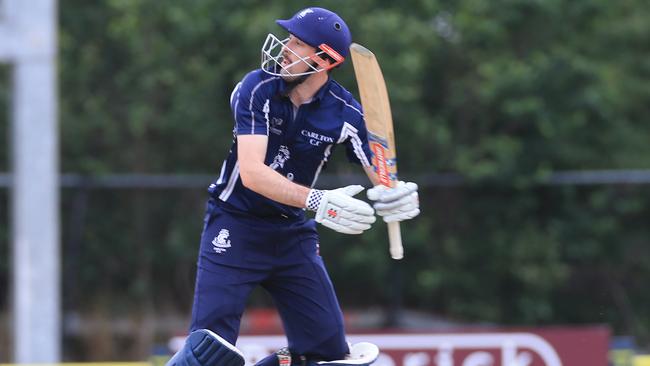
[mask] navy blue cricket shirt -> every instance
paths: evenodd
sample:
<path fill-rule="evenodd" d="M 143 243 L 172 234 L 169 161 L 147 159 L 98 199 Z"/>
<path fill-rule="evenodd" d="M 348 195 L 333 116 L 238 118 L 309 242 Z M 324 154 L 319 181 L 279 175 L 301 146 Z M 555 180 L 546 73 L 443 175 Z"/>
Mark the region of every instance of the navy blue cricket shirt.
<path fill-rule="evenodd" d="M 248 73 L 233 91 L 230 102 L 235 121 L 233 144 L 226 159 L 223 163 L 219 177 L 208 189 L 212 197 L 221 201 L 223 207 L 261 217 L 283 216 L 296 218 L 304 216 L 304 210 L 273 201 L 244 187 L 239 176 L 239 165 L 237 155 L 237 135 L 259 134 L 268 136 L 268 145 L 264 163 L 294 182 L 312 188 L 336 145 L 344 144 L 349 160 L 369 167 L 371 155 L 368 145 L 367 135 L 361 107 L 350 92 L 330 78 L 309 103 L 305 103 L 296 109 L 286 94 L 288 84 L 282 78 L 270 75 L 259 69 Z"/>

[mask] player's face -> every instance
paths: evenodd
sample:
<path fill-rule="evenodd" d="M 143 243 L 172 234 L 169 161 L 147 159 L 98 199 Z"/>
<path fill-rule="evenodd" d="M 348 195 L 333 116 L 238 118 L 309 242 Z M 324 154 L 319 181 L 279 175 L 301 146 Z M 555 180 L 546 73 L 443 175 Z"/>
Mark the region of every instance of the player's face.
<path fill-rule="evenodd" d="M 316 53 L 316 48 L 309 45 L 293 35 L 290 35 L 288 42 L 284 45 L 282 53 L 283 57 L 282 66 L 287 69 L 282 71 L 284 75 L 287 71 L 294 75 L 308 71 L 309 67 L 305 62 L 298 62 L 293 65 L 292 64 L 301 58 L 304 59 Z M 288 81 L 297 77 L 287 76 L 283 77 Z M 307 63 L 312 61 L 306 60 Z"/>

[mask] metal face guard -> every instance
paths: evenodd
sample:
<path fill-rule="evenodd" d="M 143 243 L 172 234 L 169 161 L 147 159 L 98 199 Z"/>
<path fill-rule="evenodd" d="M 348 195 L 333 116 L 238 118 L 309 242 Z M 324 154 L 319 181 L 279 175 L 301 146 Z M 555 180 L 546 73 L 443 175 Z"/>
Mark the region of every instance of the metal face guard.
<path fill-rule="evenodd" d="M 313 74 L 318 72 L 327 71 L 343 62 L 342 56 L 333 57 L 336 62 L 332 64 L 329 64 L 323 60 L 321 56 L 328 55 L 332 57 L 331 53 L 323 50 L 323 45 L 328 51 L 330 48 L 322 44 L 319 51 L 307 57 L 302 57 L 297 54 L 289 47 L 285 47 L 290 38 L 280 40 L 272 34 L 268 34 L 261 51 L 261 69 L 271 75 L 283 77 L 293 77 Z M 284 49 L 290 52 L 298 58 L 295 62 L 287 65 L 282 65 L 284 58 L 282 55 Z M 309 67 L 307 71 L 300 73 L 294 73 L 290 71 L 291 67 L 303 63 Z"/>

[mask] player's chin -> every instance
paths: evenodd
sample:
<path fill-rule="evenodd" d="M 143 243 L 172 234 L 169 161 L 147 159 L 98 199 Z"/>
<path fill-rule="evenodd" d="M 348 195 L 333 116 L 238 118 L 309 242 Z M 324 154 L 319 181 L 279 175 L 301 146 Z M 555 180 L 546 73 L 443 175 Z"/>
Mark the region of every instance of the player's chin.
<path fill-rule="evenodd" d="M 294 75 L 289 71 L 286 69 L 282 69 L 280 73 L 283 80 L 286 82 L 290 83 L 297 80 L 300 77 L 295 75 Z"/>
<path fill-rule="evenodd" d="M 290 68 L 283 68 L 280 73 L 280 74 L 284 81 L 289 83 L 300 80 L 302 76 L 310 74 L 314 72 L 309 72 L 306 68 L 301 70 L 297 70 Z"/>

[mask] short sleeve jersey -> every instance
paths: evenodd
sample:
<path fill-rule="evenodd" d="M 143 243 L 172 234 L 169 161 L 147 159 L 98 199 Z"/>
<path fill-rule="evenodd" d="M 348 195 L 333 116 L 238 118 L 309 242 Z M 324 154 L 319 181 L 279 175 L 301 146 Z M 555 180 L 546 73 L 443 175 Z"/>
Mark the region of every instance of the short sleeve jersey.
<path fill-rule="evenodd" d="M 222 165 L 219 178 L 208 187 L 211 196 L 221 201 L 228 208 L 261 217 L 301 217 L 305 214 L 303 209 L 281 204 L 244 187 L 239 176 L 239 164 L 237 154 L 237 135 L 267 135 L 268 141 L 265 164 L 294 182 L 309 187 L 313 187 L 336 145 L 344 145 L 350 161 L 366 166 L 370 165 L 370 151 L 368 146 L 366 130 L 361 107 L 350 92 L 330 78 L 311 100 L 296 109 L 286 94 L 288 85 L 282 78 L 270 75 L 259 69 L 248 73 L 232 92 L 230 103 L 235 122 L 233 133 L 235 138 L 228 155 Z"/>

